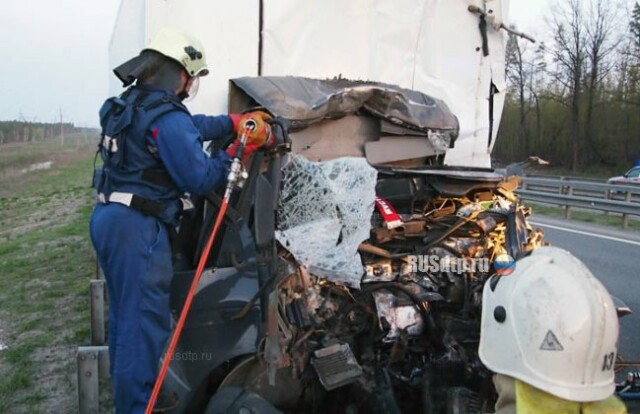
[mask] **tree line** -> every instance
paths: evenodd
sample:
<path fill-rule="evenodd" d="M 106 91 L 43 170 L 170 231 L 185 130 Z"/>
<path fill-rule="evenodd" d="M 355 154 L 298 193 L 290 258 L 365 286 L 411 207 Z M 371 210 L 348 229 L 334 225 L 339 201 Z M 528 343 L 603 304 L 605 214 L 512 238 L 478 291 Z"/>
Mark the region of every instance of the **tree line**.
<path fill-rule="evenodd" d="M 62 134 L 69 134 L 82 132 L 84 128 L 78 128 L 72 123 L 42 123 L 23 121 L 0 121 L 0 145 L 11 143 L 26 143 L 42 141 L 50 139 L 59 139 Z"/>
<path fill-rule="evenodd" d="M 533 44 L 511 33 L 507 45 L 507 76 L 509 87 L 494 156 L 500 162 L 520 161 L 532 155 L 536 155 L 558 166 L 569 168 L 575 172 L 589 168 L 624 169 L 640 161 L 640 4 L 636 2 L 628 18 L 619 5 L 607 0 L 559 0 L 546 20 L 550 35 L 548 43 Z"/>

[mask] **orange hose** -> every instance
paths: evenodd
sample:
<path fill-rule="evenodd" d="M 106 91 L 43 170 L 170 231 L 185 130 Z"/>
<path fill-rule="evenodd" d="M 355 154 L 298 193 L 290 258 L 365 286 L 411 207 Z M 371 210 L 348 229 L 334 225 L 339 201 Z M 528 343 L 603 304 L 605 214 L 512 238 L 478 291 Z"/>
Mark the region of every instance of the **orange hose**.
<path fill-rule="evenodd" d="M 225 214 L 229 203 L 228 197 L 225 197 L 222 202 L 220 208 L 215 224 L 200 258 L 191 286 L 177 324 L 172 336 L 160 370 L 151 395 L 150 399 L 146 408 L 145 414 L 151 414 L 154 407 L 169 367 L 169 365 L 181 334 L 197 288 L 215 238 Z"/>

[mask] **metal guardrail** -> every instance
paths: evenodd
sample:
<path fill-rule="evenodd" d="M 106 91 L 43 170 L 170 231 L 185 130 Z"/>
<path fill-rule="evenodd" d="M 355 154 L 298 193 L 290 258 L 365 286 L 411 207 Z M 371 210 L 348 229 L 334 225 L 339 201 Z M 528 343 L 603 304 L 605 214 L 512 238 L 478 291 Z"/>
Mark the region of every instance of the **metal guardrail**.
<path fill-rule="evenodd" d="M 108 346 L 96 346 L 78 347 L 76 358 L 77 364 L 78 390 L 78 414 L 98 414 L 100 410 L 100 398 L 99 387 L 100 378 L 109 378 L 109 361 Z"/>
<path fill-rule="evenodd" d="M 556 205 L 563 207 L 565 211 L 565 218 L 570 219 L 572 208 L 602 211 L 608 213 L 622 214 L 622 228 L 628 228 L 629 216 L 640 216 L 640 186 L 628 185 L 614 185 L 601 182 L 580 180 L 574 178 L 560 177 L 556 178 L 523 176 L 521 186 L 517 193 L 523 200 Z"/>
<path fill-rule="evenodd" d="M 590 182 L 603 183 L 602 179 L 598 178 L 587 177 L 567 176 L 554 176 L 542 174 L 527 174 L 526 177 L 533 178 L 555 179 L 562 180 L 574 181 L 585 182 Z"/>
<path fill-rule="evenodd" d="M 97 414 L 100 410 L 100 395 L 99 390 L 101 378 L 109 378 L 109 356 L 106 344 L 105 325 L 105 279 L 92 279 L 90 283 L 91 335 L 91 346 L 82 346 L 78 347 L 76 358 L 77 364 L 77 382 L 78 414 Z"/>

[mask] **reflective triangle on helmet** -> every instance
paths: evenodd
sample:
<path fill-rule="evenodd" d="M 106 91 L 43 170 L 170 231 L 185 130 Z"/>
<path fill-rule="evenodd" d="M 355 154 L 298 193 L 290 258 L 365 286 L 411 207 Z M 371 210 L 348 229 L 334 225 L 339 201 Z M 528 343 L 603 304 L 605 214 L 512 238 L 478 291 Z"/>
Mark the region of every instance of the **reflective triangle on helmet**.
<path fill-rule="evenodd" d="M 563 351 L 564 349 L 563 347 L 552 330 L 548 330 L 548 331 L 540 347 L 540 350 L 555 351 Z"/>

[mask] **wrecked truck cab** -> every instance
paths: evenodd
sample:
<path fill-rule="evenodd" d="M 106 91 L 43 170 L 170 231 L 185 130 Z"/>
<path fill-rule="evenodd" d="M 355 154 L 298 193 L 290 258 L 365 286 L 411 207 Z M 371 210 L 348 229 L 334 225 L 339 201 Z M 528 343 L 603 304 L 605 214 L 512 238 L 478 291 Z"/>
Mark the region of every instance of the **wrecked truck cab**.
<path fill-rule="evenodd" d="M 225 394 L 244 395 L 248 404 L 267 404 L 283 412 L 439 412 L 461 409 L 476 413 L 489 408 L 494 399 L 491 375 L 477 359 L 482 286 L 496 271 L 497 257 L 519 258 L 542 243 L 542 232 L 531 229 L 526 220 L 529 212 L 513 194 L 518 181 L 508 181 L 491 170 L 443 167 L 444 154 L 455 145 L 459 122 L 443 102 L 423 94 L 380 83 L 282 77 L 238 78 L 231 81 L 230 112 L 259 108 L 269 111 L 278 120 L 273 129 L 278 139 L 275 148 L 257 153 L 248 167 L 249 179 L 235 196 L 209 260 L 167 377 L 165 388 L 178 396 L 179 404 L 172 412 L 224 412 Z M 197 214 L 182 221 L 170 304 L 175 315 L 180 312 L 197 261 L 220 204 L 220 195 L 212 194 L 196 200 Z"/>
<path fill-rule="evenodd" d="M 403 160 L 415 160 L 422 165 L 428 158 L 431 165 L 442 165 L 442 158 L 448 149 L 453 148 L 459 133 L 459 121 L 443 101 L 415 91 L 377 82 L 352 81 L 344 79 L 320 80 L 289 76 L 291 77 L 262 77 L 233 79 L 230 84 L 230 112 L 243 110 L 250 106 L 255 105 L 265 108 L 274 115 L 286 119 L 290 124 L 293 153 L 302 155 L 313 161 L 323 161 L 346 156 L 366 157 L 371 164 L 381 164 Z"/>

